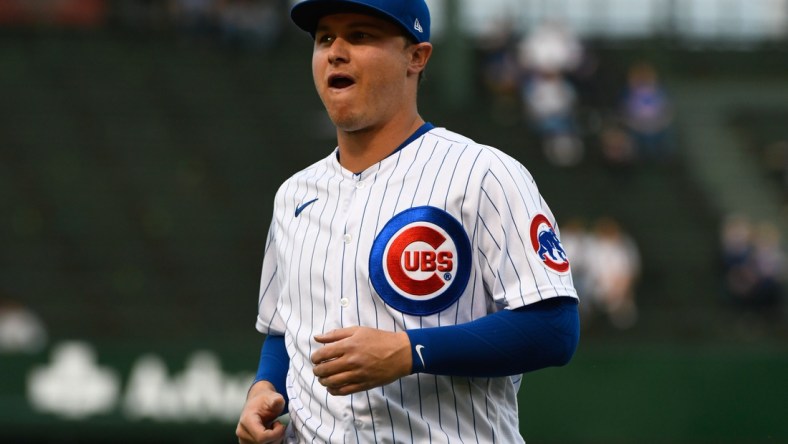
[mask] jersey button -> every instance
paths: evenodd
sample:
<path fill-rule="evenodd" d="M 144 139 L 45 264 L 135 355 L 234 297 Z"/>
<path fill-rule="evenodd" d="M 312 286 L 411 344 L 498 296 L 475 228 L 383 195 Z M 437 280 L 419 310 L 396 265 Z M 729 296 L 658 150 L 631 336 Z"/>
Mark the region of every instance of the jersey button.
<path fill-rule="evenodd" d="M 351 235 L 346 233 L 343 237 L 344 244 L 345 243 L 347 244 L 351 243 L 352 239 L 352 237 Z"/>
<path fill-rule="evenodd" d="M 356 182 L 355 187 L 360 190 L 364 188 L 365 186 L 365 182 L 361 181 L 357 181 L 359 182 Z"/>
<path fill-rule="evenodd" d="M 341 298 L 340 300 L 340 304 L 343 308 L 347 308 L 350 304 L 350 302 L 348 298 Z"/>

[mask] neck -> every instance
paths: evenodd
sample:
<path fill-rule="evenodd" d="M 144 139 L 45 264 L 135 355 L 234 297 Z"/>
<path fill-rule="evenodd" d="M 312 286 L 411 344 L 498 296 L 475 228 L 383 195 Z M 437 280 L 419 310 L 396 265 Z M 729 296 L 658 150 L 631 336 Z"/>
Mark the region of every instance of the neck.
<path fill-rule="evenodd" d="M 353 172 L 361 172 L 389 156 L 403 142 L 426 122 L 417 114 L 405 119 L 390 121 L 379 127 L 373 127 L 355 131 L 345 131 L 337 128 L 337 135 L 341 165 L 346 169 Z"/>

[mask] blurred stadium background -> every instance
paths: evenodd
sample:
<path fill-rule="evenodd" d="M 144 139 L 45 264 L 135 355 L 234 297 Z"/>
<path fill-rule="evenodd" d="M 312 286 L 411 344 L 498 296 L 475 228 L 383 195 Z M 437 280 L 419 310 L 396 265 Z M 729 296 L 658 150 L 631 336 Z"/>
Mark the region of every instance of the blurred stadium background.
<path fill-rule="evenodd" d="M 332 148 L 333 131 L 311 86 L 309 39 L 287 22 L 288 0 L 0 0 L 0 376 L 0 442 L 20 443 L 233 443 L 236 419 L 257 362 L 261 337 L 253 330 L 260 263 L 275 190 L 285 178 Z M 583 298 L 583 328 L 580 349 L 570 366 L 527 375 L 521 392 L 522 428 L 531 443 L 788 443 L 788 332 L 784 305 L 786 212 L 788 189 L 788 0 L 432 0 L 436 54 L 419 100 L 425 118 L 510 153 L 528 167 L 559 219 Z"/>

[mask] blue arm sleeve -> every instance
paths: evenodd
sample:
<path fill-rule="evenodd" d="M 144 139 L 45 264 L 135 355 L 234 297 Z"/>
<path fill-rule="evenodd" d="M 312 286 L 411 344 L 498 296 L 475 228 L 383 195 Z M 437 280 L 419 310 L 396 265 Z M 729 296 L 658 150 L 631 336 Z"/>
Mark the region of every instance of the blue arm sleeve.
<path fill-rule="evenodd" d="M 263 344 L 256 377 L 253 384 L 260 381 L 264 380 L 273 384 L 277 392 L 281 394 L 285 399 L 286 404 L 285 411 L 287 411 L 287 404 L 288 398 L 286 388 L 286 378 L 289 365 L 289 356 L 286 350 L 284 336 L 277 336 L 267 335 Z"/>
<path fill-rule="evenodd" d="M 579 340 L 579 316 L 575 298 L 563 297 L 550 299 L 515 310 L 504 310 L 465 324 L 422 329 L 406 330 L 411 342 L 413 362 L 413 373 L 419 372 L 440 375 L 475 377 L 495 377 L 515 375 L 553 366 L 567 365 L 575 351 Z"/>

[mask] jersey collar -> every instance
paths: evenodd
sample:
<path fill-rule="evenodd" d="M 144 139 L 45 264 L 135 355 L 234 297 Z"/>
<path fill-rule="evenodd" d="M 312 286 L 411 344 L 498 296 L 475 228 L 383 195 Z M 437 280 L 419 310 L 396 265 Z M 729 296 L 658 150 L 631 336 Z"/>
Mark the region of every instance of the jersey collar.
<path fill-rule="evenodd" d="M 426 122 L 421 126 L 409 137 L 399 146 L 387 156 L 387 158 L 395 154 L 431 130 L 436 127 L 430 122 Z M 335 154 L 337 162 L 341 161 L 340 160 L 340 154 L 338 148 Z M 362 172 L 358 172 L 354 175 L 358 176 L 362 174 Z"/>

